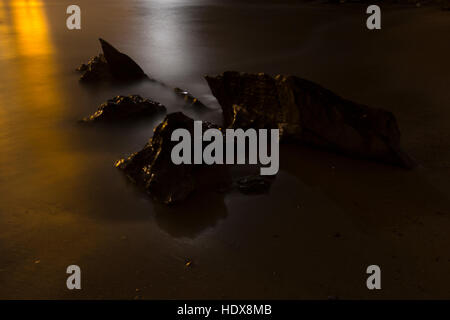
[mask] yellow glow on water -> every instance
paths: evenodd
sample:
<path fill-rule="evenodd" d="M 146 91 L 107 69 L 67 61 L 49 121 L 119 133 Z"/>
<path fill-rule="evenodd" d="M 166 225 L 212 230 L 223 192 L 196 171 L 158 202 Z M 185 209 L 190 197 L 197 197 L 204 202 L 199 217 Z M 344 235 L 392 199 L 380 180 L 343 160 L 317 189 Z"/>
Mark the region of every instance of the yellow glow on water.
<path fill-rule="evenodd" d="M 25 1 L 0 1 L 0 58 L 9 58 L 19 56 L 32 56 L 48 54 L 52 53 L 51 43 L 49 40 L 49 33 L 48 26 L 42 1 L 38 0 L 33 0 Z M 13 35 L 14 41 L 11 40 Z"/>
<path fill-rule="evenodd" d="M 35 55 L 48 54 L 52 53 L 51 43 L 49 39 L 48 25 L 46 19 L 45 13 L 42 6 L 42 2 L 38 0 L 32 0 L 30 1 L 13 1 L 14 6 L 12 11 L 14 22 L 14 28 L 17 33 L 18 50 L 20 54 L 28 56 L 28 55 L 35 56 Z"/>
<path fill-rule="evenodd" d="M 12 57 L 14 53 L 10 50 L 13 48 L 13 43 L 10 36 L 11 32 L 11 28 L 10 21 L 7 8 L 3 1 L 0 0 L 0 59 L 7 59 Z"/>
<path fill-rule="evenodd" d="M 45 10 L 42 1 L 38 0 L 31 0 L 27 1 L 19 0 L 10 2 L 9 8 L 6 8 L 11 17 L 11 28 L 13 31 L 14 46 L 9 48 L 10 54 L 21 59 L 17 66 L 16 72 L 19 72 L 19 90 L 24 92 L 25 98 L 32 98 L 37 102 L 24 105 L 35 105 L 41 109 L 41 112 L 53 114 L 58 111 L 54 108 L 55 102 L 60 100 L 58 87 L 54 77 L 55 69 L 53 56 L 54 52 L 50 36 Z"/>
<path fill-rule="evenodd" d="M 58 123 L 61 119 L 64 109 L 64 99 L 59 81 L 60 77 L 56 57 L 46 13 L 46 8 L 43 1 L 38 0 L 0 1 L 0 20 L 2 21 L 0 31 L 0 70 L 7 81 L 0 84 L 1 96 L 5 99 L 0 99 L 0 125 L 6 132 L 2 139 L 0 135 L 0 147 L 18 154 L 16 162 L 10 161 L 10 171 L 23 174 L 24 170 L 29 164 L 24 164 L 22 152 L 33 158 L 33 166 L 40 169 L 34 173 L 36 179 L 64 179 L 76 174 L 77 165 L 75 160 L 70 157 L 67 148 L 67 136 L 57 129 Z M 16 128 L 20 123 L 20 131 Z"/>

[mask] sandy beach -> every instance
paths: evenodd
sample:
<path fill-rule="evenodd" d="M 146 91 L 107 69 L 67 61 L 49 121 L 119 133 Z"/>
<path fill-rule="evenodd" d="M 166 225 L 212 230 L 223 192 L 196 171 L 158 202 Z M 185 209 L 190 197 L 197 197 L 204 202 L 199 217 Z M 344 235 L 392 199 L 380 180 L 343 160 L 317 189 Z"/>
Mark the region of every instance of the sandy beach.
<path fill-rule="evenodd" d="M 0 1 L 0 299 L 450 299 L 450 40 L 450 13 L 433 6 L 382 5 L 382 29 L 373 33 L 365 28 L 365 5 L 357 4 L 250 2 L 132 0 L 94 1 L 78 0 L 83 13 L 83 30 L 70 32 L 65 26 L 67 1 Z M 238 193 L 199 193 L 185 203 L 172 207 L 154 202 L 126 179 L 113 162 L 143 148 L 162 116 L 134 126 L 80 127 L 76 121 L 96 110 L 98 105 L 116 95 L 139 94 L 165 104 L 169 112 L 182 111 L 196 119 L 222 122 L 221 110 L 203 77 L 207 74 L 217 74 L 227 70 L 295 75 L 314 81 L 348 99 L 392 111 L 398 119 L 404 149 L 419 163 L 419 168 L 409 170 L 289 144 L 280 146 L 280 170 L 268 194 L 251 196 Z M 106 39 L 135 59 L 150 75 L 173 87 L 186 88 L 212 109 L 207 114 L 190 110 L 168 90 L 151 83 L 87 86 L 80 85 L 75 68 L 99 52 L 98 37 Z M 66 268 L 74 263 L 82 269 L 82 290 L 68 290 Z M 366 268 L 374 263 L 382 269 L 382 290 L 368 290 Z"/>

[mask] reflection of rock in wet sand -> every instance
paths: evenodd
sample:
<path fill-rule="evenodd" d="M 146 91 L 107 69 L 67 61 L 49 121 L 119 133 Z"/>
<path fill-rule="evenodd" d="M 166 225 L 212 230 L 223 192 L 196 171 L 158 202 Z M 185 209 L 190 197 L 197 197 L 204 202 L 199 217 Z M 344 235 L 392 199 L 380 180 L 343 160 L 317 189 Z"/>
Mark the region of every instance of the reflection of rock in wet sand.
<path fill-rule="evenodd" d="M 195 194 L 181 205 L 178 204 L 171 206 L 155 203 L 154 210 L 156 211 L 155 220 L 159 227 L 160 227 L 172 236 L 177 238 L 180 237 L 194 238 L 207 229 L 216 226 L 220 220 L 226 218 L 227 214 L 227 209 L 224 200 L 224 193 L 204 191 Z"/>

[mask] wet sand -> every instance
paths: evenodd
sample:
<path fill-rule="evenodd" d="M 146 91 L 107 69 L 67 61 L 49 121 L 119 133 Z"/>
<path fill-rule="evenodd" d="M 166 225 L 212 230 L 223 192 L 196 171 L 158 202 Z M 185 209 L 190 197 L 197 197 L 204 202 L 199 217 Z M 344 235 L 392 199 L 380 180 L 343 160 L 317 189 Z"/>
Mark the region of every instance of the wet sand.
<path fill-rule="evenodd" d="M 95 1 L 78 1 L 85 13 L 82 32 L 71 32 L 65 29 L 65 10 L 69 1 L 0 1 L 0 217 L 0 299 L 150 299 L 181 298 L 326 299 L 330 297 L 357 299 L 450 298 L 450 200 L 450 108 L 449 14 L 433 7 L 411 8 L 388 6 L 383 12 L 382 31 L 372 33 L 365 30 L 365 7 L 357 5 L 289 4 L 227 3 L 199 1 Z M 282 146 L 280 158 L 281 169 L 268 195 L 248 196 L 233 192 L 229 194 L 199 194 L 187 203 L 171 209 L 153 202 L 113 167 L 114 161 L 141 148 L 160 119 L 132 127 L 80 128 L 75 121 L 94 111 L 99 103 L 118 94 L 140 94 L 166 104 L 170 113 L 184 108 L 172 93 L 154 84 L 87 87 L 80 85 L 74 68 L 100 50 L 96 40 L 100 35 L 137 60 L 151 76 L 171 85 L 189 89 L 214 111 L 206 114 L 186 113 L 197 118 L 219 122 L 222 116 L 202 76 L 229 70 L 293 74 L 315 81 L 345 97 L 368 105 L 384 107 L 395 113 L 401 129 L 404 148 L 421 164 L 418 169 L 411 171 L 290 145 Z M 382 291 L 368 291 L 365 285 L 367 265 L 378 264 L 382 271 Z M 82 271 L 82 291 L 66 290 L 66 266 L 78 264 Z M 185 266 L 186 259 L 193 261 L 190 267 Z"/>

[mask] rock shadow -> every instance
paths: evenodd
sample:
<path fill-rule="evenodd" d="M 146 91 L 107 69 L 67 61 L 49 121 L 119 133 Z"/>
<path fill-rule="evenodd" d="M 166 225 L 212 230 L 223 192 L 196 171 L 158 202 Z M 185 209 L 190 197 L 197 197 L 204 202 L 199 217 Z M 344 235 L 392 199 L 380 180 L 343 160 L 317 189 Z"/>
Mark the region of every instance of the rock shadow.
<path fill-rule="evenodd" d="M 155 220 L 159 227 L 175 238 L 188 238 L 192 239 L 196 237 L 206 230 L 214 227 L 218 224 L 220 220 L 225 219 L 228 215 L 226 206 L 224 200 L 226 194 L 217 192 L 198 192 L 181 204 L 177 204 L 169 206 L 159 203 L 154 203 L 155 216 Z"/>

